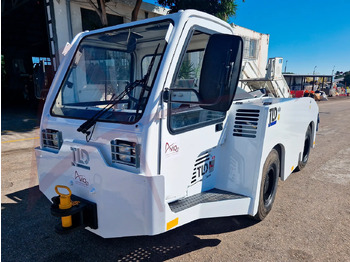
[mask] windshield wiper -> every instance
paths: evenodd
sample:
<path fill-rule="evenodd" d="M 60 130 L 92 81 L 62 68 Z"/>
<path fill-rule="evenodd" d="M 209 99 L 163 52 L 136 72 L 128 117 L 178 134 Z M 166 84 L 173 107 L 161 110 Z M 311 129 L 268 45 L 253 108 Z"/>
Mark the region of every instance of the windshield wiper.
<path fill-rule="evenodd" d="M 144 79 L 133 81 L 135 82 L 130 83 L 126 86 L 124 91 L 114 98 L 112 98 L 106 106 L 95 114 L 94 116 L 84 122 L 77 130 L 79 132 L 83 132 L 81 133 L 86 134 L 87 139 L 85 140 L 89 141 L 91 139 L 92 133 L 89 129 L 96 124 L 97 120 L 104 114 L 112 108 L 122 100 L 125 96 L 130 94 L 134 88 L 135 88 L 140 85 L 142 88 L 139 98 L 139 100 L 142 99 L 145 89 L 146 91 L 148 81 L 154 64 L 155 58 L 157 54 L 160 45 L 159 43 L 154 53 L 146 74 L 143 78 Z M 140 100 L 137 106 L 137 113 L 138 113 L 140 106 Z M 90 139 L 88 139 L 88 137 L 91 133 Z"/>
<path fill-rule="evenodd" d="M 99 111 L 92 117 L 84 122 L 77 130 L 77 131 L 87 135 L 88 136 L 89 136 L 91 132 L 87 130 L 89 130 L 93 125 L 95 125 L 97 120 L 104 114 L 108 111 L 127 95 L 130 92 L 139 84 L 140 80 L 137 80 L 133 82 L 128 84 L 125 88 L 125 90 L 116 97 L 113 99 L 111 99 L 107 105 Z"/>
<path fill-rule="evenodd" d="M 137 119 L 140 109 L 144 101 L 143 102 L 143 98 L 144 94 L 148 87 L 147 85 L 152 71 L 155 60 L 160 44 L 159 43 L 153 55 L 150 63 L 148 67 L 147 72 L 143 79 L 144 81 L 143 85 L 142 83 L 142 88 L 139 96 L 139 100 L 137 104 L 136 112 L 135 116 L 135 120 Z"/>

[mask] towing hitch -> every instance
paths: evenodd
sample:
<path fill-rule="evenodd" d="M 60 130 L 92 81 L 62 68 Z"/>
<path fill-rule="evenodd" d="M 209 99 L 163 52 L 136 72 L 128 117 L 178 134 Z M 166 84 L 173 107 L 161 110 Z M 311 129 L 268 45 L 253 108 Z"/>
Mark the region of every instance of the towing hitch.
<path fill-rule="evenodd" d="M 86 200 L 72 194 L 70 188 L 65 186 L 58 185 L 55 187 L 55 191 L 59 195 L 52 198 L 51 213 L 53 216 L 61 218 L 61 222 L 55 226 L 55 231 L 60 234 L 69 233 L 74 230 L 83 227 L 89 227 L 93 229 L 98 229 L 97 214 L 97 208 L 96 203 Z M 64 194 L 58 190 L 59 188 L 67 190 L 69 194 Z"/>

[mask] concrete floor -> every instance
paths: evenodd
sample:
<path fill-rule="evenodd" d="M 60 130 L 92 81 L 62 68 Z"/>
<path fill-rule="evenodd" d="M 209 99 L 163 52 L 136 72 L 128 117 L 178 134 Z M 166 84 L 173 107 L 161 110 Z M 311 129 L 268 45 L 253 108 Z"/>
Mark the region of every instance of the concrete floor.
<path fill-rule="evenodd" d="M 316 140 L 316 148 L 312 150 L 308 164 L 301 172 L 295 173 L 284 182 L 280 182 L 273 209 L 266 219 L 258 224 L 247 216 L 207 219 L 199 220 L 161 235 L 150 237 L 137 237 L 113 239 L 103 239 L 85 230 L 76 231 L 69 235 L 62 236 L 55 233 L 53 228 L 58 221 L 49 214 L 50 202 L 38 191 L 36 167 L 33 148 L 39 144 L 38 111 L 2 110 L 1 207 L 1 234 L 2 246 L 1 257 L 2 261 L 219 261 L 350 261 L 350 104 L 350 98 L 345 97 L 319 102 L 321 124 Z"/>

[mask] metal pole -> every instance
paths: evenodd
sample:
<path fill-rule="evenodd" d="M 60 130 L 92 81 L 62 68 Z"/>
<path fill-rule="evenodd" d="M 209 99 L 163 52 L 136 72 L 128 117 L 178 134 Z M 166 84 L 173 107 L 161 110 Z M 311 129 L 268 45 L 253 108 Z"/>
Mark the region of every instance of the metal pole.
<path fill-rule="evenodd" d="M 316 65 L 314 68 L 313 75 L 315 75 L 315 70 L 317 67 Z"/>
<path fill-rule="evenodd" d="M 66 0 L 66 6 L 68 25 L 68 29 L 69 41 L 72 41 L 73 37 L 72 22 L 71 15 L 70 0 Z"/>
<path fill-rule="evenodd" d="M 324 89 L 324 85 L 325 77 L 323 77 L 322 85 L 322 89 Z"/>
<path fill-rule="evenodd" d="M 287 67 L 288 60 L 286 60 L 285 69 L 284 73 L 285 72 L 286 74 L 287 70 L 286 71 Z"/>

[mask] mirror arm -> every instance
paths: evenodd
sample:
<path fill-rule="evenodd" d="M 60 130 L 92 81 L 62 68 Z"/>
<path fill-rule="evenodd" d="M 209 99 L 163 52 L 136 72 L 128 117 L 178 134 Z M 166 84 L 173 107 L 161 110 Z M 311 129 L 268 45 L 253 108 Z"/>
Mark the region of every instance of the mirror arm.
<path fill-rule="evenodd" d="M 234 67 L 234 62 L 230 62 L 228 68 L 229 66 L 226 80 L 226 86 L 230 86 L 231 85 L 231 81 Z"/>
<path fill-rule="evenodd" d="M 199 92 L 194 89 L 190 88 L 177 88 L 175 89 L 170 89 L 168 90 L 172 92 L 171 93 L 176 90 L 177 91 L 181 92 L 182 91 L 186 92 L 186 91 L 190 92 L 194 92 L 196 95 L 199 101 L 201 100 Z"/>
<path fill-rule="evenodd" d="M 173 89 L 165 88 L 163 92 L 163 94 L 162 98 L 165 103 L 174 103 L 191 104 L 196 105 L 211 106 L 217 104 L 217 100 L 213 103 L 206 103 L 202 102 L 202 100 L 198 91 L 195 90 L 190 88 L 179 88 Z M 183 91 L 194 92 L 197 97 L 198 101 L 199 102 L 185 101 L 174 101 L 171 99 L 174 91 L 179 91 L 179 92 Z"/>
<path fill-rule="evenodd" d="M 191 104 L 195 104 L 202 105 L 200 96 L 199 92 L 193 89 L 189 88 L 179 88 L 173 89 L 165 88 L 165 90 L 163 92 L 163 101 L 167 103 L 176 103 Z M 172 99 L 172 95 L 174 92 L 175 91 L 180 92 L 184 91 L 185 92 L 194 92 L 199 102 L 183 101 L 173 101 Z"/>

